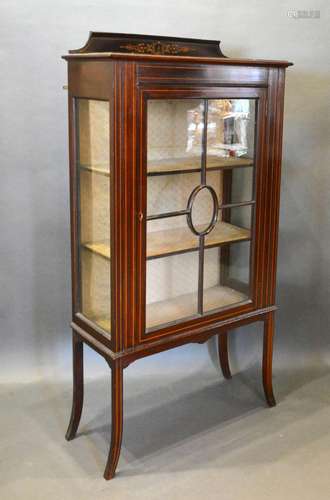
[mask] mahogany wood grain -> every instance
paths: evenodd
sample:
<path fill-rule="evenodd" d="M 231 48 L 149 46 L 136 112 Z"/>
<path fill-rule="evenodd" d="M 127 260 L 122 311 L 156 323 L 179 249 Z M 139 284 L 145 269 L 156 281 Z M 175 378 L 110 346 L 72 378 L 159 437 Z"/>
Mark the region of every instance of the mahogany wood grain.
<path fill-rule="evenodd" d="M 122 361 L 119 360 L 110 364 L 112 376 L 111 381 L 111 405 L 112 409 L 111 434 L 111 440 L 109 453 L 104 473 L 104 478 L 108 480 L 114 477 L 119 459 L 121 448 L 123 428 L 123 370 Z"/>
<path fill-rule="evenodd" d="M 83 343 L 74 333 L 72 337 L 73 361 L 73 387 L 72 408 L 70 420 L 68 428 L 66 434 L 66 439 L 71 440 L 75 437 L 79 424 L 82 412 L 83 405 L 84 391 L 84 384 L 83 361 Z"/>
<path fill-rule="evenodd" d="M 122 352 L 115 352 L 106 346 L 105 342 L 101 342 L 75 322 L 71 322 L 71 326 L 77 335 L 94 350 L 104 357 L 112 361 L 122 358 L 124 368 L 128 366 L 135 361 L 149 355 L 165 351 L 172 348 L 184 345 L 189 343 L 202 342 L 213 336 L 217 335 L 220 332 L 238 328 L 253 323 L 266 320 L 268 313 L 277 311 L 277 306 L 272 306 L 261 310 L 246 312 L 239 314 L 228 315 L 229 317 L 220 321 L 210 321 L 207 325 L 199 326 L 194 323 L 192 327 L 189 331 L 185 331 L 168 336 L 162 337 L 156 340 L 151 339 Z"/>
<path fill-rule="evenodd" d="M 264 323 L 264 331 L 263 354 L 263 363 L 262 367 L 263 377 L 263 385 L 267 404 L 271 407 L 276 405 L 276 401 L 274 396 L 272 382 L 272 371 L 273 349 L 274 325 L 274 313 L 269 313 Z"/>
<path fill-rule="evenodd" d="M 108 52 L 160 54 L 179 55 L 207 56 L 212 57 L 224 57 L 220 49 L 220 41 L 216 40 L 205 40 L 189 38 L 161 36 L 157 35 L 132 34 L 101 32 L 90 32 L 88 40 L 83 47 L 69 51 L 70 54 L 95 52 L 96 53 Z"/>
<path fill-rule="evenodd" d="M 107 60 L 111 59 L 116 60 L 133 61 L 140 62 L 138 61 L 157 62 L 164 63 L 169 62 L 182 63 L 205 64 L 214 65 L 212 64 L 228 66 L 226 65 L 245 66 L 253 68 L 258 67 L 281 67 L 285 68 L 292 65 L 293 63 L 283 60 L 248 59 L 230 58 L 203 57 L 185 56 L 176 56 L 145 54 L 115 53 L 115 52 L 98 52 L 93 53 L 75 53 L 62 56 L 66 61 L 77 60 Z"/>
<path fill-rule="evenodd" d="M 230 379 L 232 377 L 230 369 L 228 353 L 228 332 L 226 331 L 224 332 L 219 334 L 218 337 L 218 347 L 219 359 L 221 368 L 223 375 L 226 379 Z"/>

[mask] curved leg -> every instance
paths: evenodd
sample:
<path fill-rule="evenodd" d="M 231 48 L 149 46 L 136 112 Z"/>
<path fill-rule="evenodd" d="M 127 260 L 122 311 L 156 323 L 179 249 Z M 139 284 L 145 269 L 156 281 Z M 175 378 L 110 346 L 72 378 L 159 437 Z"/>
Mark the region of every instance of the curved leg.
<path fill-rule="evenodd" d="M 264 322 L 264 331 L 263 354 L 263 383 L 264 391 L 267 403 L 271 407 L 276 405 L 276 401 L 273 393 L 272 380 L 272 369 L 273 347 L 274 325 L 274 314 L 272 311 Z"/>
<path fill-rule="evenodd" d="M 73 393 L 72 408 L 70 420 L 68 428 L 65 436 L 67 440 L 71 440 L 75 437 L 80 420 L 82 411 L 83 403 L 84 384 L 83 365 L 83 342 L 76 338 L 75 334 L 73 334 L 72 342 L 73 354 Z"/>
<path fill-rule="evenodd" d="M 104 473 L 104 478 L 108 480 L 112 479 L 114 477 L 120 454 L 121 449 L 123 426 L 123 369 L 121 361 L 117 361 L 110 365 L 112 373 L 112 413 L 111 436 L 111 441 L 109 453 Z"/>
<path fill-rule="evenodd" d="M 221 368 L 223 375 L 226 379 L 230 379 L 232 377 L 229 364 L 228 351 L 228 332 L 224 332 L 218 335 L 218 345 L 219 359 Z"/>

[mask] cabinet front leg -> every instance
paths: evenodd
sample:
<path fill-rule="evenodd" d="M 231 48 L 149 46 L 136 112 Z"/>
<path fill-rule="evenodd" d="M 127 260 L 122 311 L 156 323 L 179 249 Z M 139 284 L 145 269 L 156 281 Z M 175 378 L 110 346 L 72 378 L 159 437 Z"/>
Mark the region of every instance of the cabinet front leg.
<path fill-rule="evenodd" d="M 264 322 L 264 330 L 263 353 L 263 384 L 265 396 L 268 405 L 271 407 L 276 405 L 276 401 L 273 393 L 272 380 L 272 371 L 273 349 L 274 325 L 274 313 L 270 313 L 267 318 Z"/>
<path fill-rule="evenodd" d="M 84 388 L 83 359 L 83 343 L 80 339 L 79 341 L 74 333 L 72 338 L 73 360 L 73 391 L 72 408 L 70 420 L 68 428 L 65 436 L 67 440 L 71 440 L 75 437 L 79 424 L 81 416 L 83 404 Z"/>
<path fill-rule="evenodd" d="M 219 360 L 221 368 L 223 375 L 226 379 L 230 379 L 232 377 L 229 364 L 228 351 L 228 331 L 221 333 L 218 336 L 218 346 Z"/>
<path fill-rule="evenodd" d="M 123 426 L 123 369 L 121 361 L 111 362 L 112 380 L 112 413 L 111 436 L 111 441 L 109 453 L 104 473 L 104 478 L 108 480 L 112 479 L 114 477 L 120 454 L 121 449 Z"/>

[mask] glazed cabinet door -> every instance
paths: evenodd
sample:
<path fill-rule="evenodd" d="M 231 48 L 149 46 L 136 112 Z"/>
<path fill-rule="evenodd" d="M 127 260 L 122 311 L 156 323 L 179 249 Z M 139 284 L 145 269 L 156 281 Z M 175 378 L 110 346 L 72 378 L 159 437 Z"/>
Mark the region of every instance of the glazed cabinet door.
<path fill-rule="evenodd" d="M 143 337 L 147 339 L 160 334 L 171 333 L 204 319 L 236 311 L 240 308 L 250 309 L 254 307 L 256 282 L 254 273 L 255 265 L 257 145 L 258 141 L 260 112 L 259 101 L 263 94 L 262 90 L 232 90 L 202 94 L 197 97 L 186 96 L 165 98 L 163 94 L 150 93 L 145 99 L 145 197 L 146 222 L 145 227 L 145 316 Z"/>

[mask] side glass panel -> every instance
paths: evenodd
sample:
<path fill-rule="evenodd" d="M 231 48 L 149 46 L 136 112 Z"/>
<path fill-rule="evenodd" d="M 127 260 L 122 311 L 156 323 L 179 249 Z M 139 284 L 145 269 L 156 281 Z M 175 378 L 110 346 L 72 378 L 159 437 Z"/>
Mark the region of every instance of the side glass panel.
<path fill-rule="evenodd" d="M 147 267 L 146 326 L 147 332 L 168 325 L 217 311 L 250 300 L 252 231 L 254 214 L 254 203 L 256 99 L 182 99 L 162 100 L 152 99 L 148 101 L 147 117 L 148 143 L 147 160 Z"/>
<path fill-rule="evenodd" d="M 111 308 L 110 277 L 110 165 L 109 142 L 110 133 L 109 114 L 109 102 L 89 99 L 82 98 L 76 99 L 78 192 L 79 196 L 78 207 L 79 273 L 79 293 L 80 311 L 86 318 L 95 323 L 109 334 L 110 332 L 110 312 Z"/>

